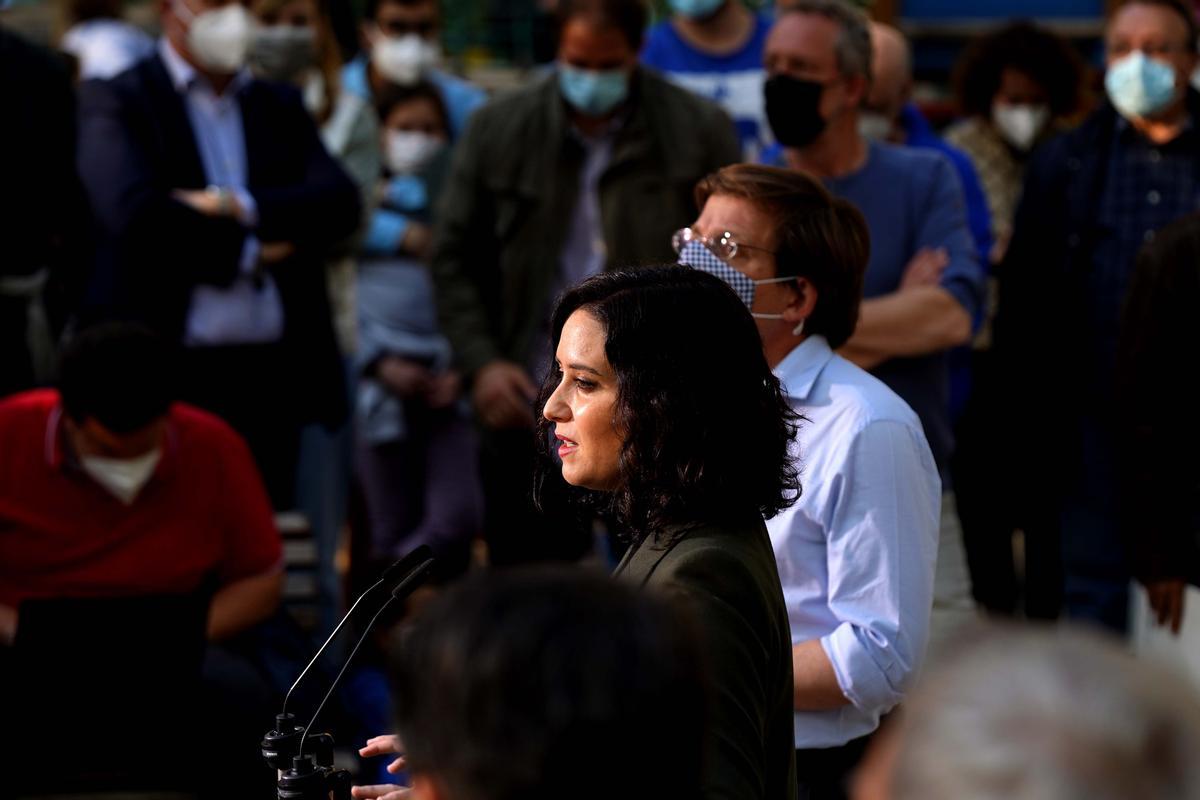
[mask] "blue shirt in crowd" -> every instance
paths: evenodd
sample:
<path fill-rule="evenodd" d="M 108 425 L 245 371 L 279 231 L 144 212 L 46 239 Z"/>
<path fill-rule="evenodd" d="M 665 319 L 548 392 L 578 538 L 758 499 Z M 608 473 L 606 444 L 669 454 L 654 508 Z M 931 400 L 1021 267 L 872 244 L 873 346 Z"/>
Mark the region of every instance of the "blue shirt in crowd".
<path fill-rule="evenodd" d="M 772 139 L 764 108 L 763 85 L 765 78 L 763 67 L 763 51 L 771 23 L 766 17 L 756 14 L 754 31 L 743 47 L 728 55 L 713 55 L 699 51 L 682 38 L 668 19 L 653 26 L 648 33 L 641 57 L 642 63 L 661 72 L 673 82 L 720 105 L 735 121 L 747 161 L 756 161 Z"/>
<path fill-rule="evenodd" d="M 868 299 L 896 292 L 909 261 L 923 248 L 945 248 L 950 259 L 939 284 L 959 302 L 973 321 L 980 318 L 985 291 L 985 279 L 966 220 L 962 189 L 950 161 L 937 152 L 870 141 L 866 163 L 854 173 L 824 181 L 829 191 L 855 204 L 865 216 L 871 239 L 870 256 L 864 282 L 864 297 Z M 892 358 L 871 371 L 905 400 L 920 418 L 944 484 L 949 485 L 948 461 L 954 447 L 949 405 L 949 388 L 946 352 L 914 357 Z M 775 165 L 787 167 L 781 151 L 774 155 Z"/>
<path fill-rule="evenodd" d="M 941 481 L 917 415 L 884 383 L 831 351 L 824 337 L 811 336 L 789 353 L 774 369 L 794 410 L 807 418 L 793 446 L 804 462 L 804 490 L 798 502 L 767 522 L 786 602 L 793 645 L 818 639 L 850 704 L 833 710 L 796 712 L 795 719 L 796 748 L 826 748 L 839 746 L 875 731 L 881 716 L 896 705 L 912 682 L 923 659 L 928 637 L 941 505 Z"/>

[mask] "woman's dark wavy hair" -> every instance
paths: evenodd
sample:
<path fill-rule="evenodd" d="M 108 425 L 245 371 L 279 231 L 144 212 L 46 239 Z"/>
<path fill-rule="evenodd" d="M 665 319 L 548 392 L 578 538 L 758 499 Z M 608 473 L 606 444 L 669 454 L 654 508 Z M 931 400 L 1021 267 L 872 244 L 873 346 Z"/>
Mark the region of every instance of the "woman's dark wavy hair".
<path fill-rule="evenodd" d="M 1023 73 L 1045 90 L 1053 118 L 1069 116 L 1080 108 L 1086 68 L 1081 57 L 1066 40 L 1052 32 L 1025 21 L 1019 21 L 973 41 L 955 66 L 952 78 L 958 102 L 963 113 L 969 116 L 990 117 L 994 98 L 1000 87 L 1002 73 L 1007 67 Z"/>
<path fill-rule="evenodd" d="M 660 534 L 666 526 L 732 517 L 756 510 L 768 519 L 795 502 L 800 493 L 798 468 L 788 452 L 799 422 L 764 357 L 757 328 L 739 297 L 721 279 L 686 266 L 673 265 L 599 274 L 570 289 L 560 300 L 552 316 L 552 345 L 556 352 L 566 320 L 578 309 L 595 316 L 605 331 L 605 354 L 619 382 L 613 423 L 623 436 L 618 487 L 613 493 L 581 492 L 594 508 L 613 517 L 636 540 Z M 560 468 L 551 455 L 552 424 L 539 413 L 562 378 L 561 370 L 553 364 L 542 387 L 539 403 L 538 445 L 541 456 L 536 491 L 540 503 L 550 481 L 562 482 Z"/>

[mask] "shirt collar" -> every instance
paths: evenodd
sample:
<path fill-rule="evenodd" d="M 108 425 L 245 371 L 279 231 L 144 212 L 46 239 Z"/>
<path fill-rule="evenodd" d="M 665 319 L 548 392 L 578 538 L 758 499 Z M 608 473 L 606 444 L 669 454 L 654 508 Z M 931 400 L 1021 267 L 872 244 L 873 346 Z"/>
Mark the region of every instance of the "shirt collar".
<path fill-rule="evenodd" d="M 185 94 L 197 85 L 203 85 L 211 91 L 212 87 L 207 80 L 197 71 L 195 67 L 183 58 L 166 37 L 161 37 L 158 44 L 158 50 L 171 81 L 177 92 Z M 242 68 L 233 78 L 223 95 L 232 97 L 237 95 L 253 78 L 248 69 Z"/>
<path fill-rule="evenodd" d="M 773 371 L 775 375 L 780 381 L 785 394 L 791 399 L 803 402 L 807 399 L 822 371 L 834 355 L 825 338 L 819 335 L 811 335 L 786 355 Z"/>

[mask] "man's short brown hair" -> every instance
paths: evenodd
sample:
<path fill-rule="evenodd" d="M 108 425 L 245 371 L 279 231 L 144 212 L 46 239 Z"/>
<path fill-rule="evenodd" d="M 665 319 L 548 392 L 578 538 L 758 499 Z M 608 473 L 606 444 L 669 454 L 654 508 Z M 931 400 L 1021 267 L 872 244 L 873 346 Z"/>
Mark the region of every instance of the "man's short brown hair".
<path fill-rule="evenodd" d="M 1115 6 L 1109 17 L 1109 22 L 1124 8 L 1133 5 L 1142 5 L 1163 7 L 1174 12 L 1184 21 L 1186 28 L 1186 47 L 1188 52 L 1196 54 L 1200 32 L 1200 25 L 1197 21 L 1195 10 L 1187 3 L 1182 0 L 1126 0 Z"/>
<path fill-rule="evenodd" d="M 702 209 L 710 196 L 719 195 L 745 199 L 769 217 L 778 233 L 775 257 L 777 277 L 800 276 L 811 282 L 818 294 L 817 306 L 805 324 L 806 333 L 823 335 L 832 348 L 841 347 L 853 333 L 857 323 L 870 247 L 868 227 L 862 214 L 852 203 L 834 196 L 810 175 L 793 170 L 748 164 L 737 164 L 722 169 L 702 179 L 695 188 L 696 205 Z"/>

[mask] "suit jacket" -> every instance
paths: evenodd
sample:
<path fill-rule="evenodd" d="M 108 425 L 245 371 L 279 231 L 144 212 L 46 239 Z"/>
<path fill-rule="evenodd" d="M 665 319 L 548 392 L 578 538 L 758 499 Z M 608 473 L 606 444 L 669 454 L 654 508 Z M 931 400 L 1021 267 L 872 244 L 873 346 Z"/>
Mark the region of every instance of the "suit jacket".
<path fill-rule="evenodd" d="M 437 217 L 433 266 L 441 325 L 463 370 L 469 375 L 497 357 L 525 364 L 540 330 L 544 332 L 564 246 L 577 199 L 585 151 L 572 132 L 554 72 L 539 81 L 500 97 L 475 112 L 457 146 Z M 670 235 L 696 218 L 693 189 L 699 179 L 721 167 L 740 160 L 740 147 L 733 123 L 719 108 L 643 68 L 633 75 L 628 116 L 615 136 L 609 164 L 599 180 L 598 193 L 608 268 L 676 261 Z"/>
<path fill-rule="evenodd" d="M 360 200 L 355 186 L 325 150 L 298 93 L 292 87 L 253 80 L 238 94 L 245 137 L 248 190 L 258 206 L 259 226 L 251 233 L 231 219 L 206 217 L 170 197 L 174 189 L 203 189 L 208 183 L 182 96 L 176 91 L 158 54 L 108 81 L 87 81 L 79 87 L 79 170 L 97 219 L 97 259 L 87 293 L 88 316 L 128 318 L 144 322 L 174 341 L 182 339 L 192 289 L 201 284 L 228 286 L 237 275 L 244 239 L 252 233 L 262 242 L 286 241 L 295 244 L 296 255 L 271 267 L 284 309 L 284 344 L 293 373 L 307 381 L 294 387 L 309 416 L 332 421 L 344 412 L 345 400 L 324 275 L 326 250 L 353 231 L 360 220 Z"/>
<path fill-rule="evenodd" d="M 795 764 L 792 646 L 786 608 L 772 547 L 763 520 L 754 512 L 733 521 L 692 525 L 666 532 L 661 544 L 650 538 L 629 550 L 614 575 L 653 589 L 679 595 L 692 611 L 702 635 L 711 685 L 705 773 L 702 780 L 704 798 L 794 800 L 797 794 Z"/>

